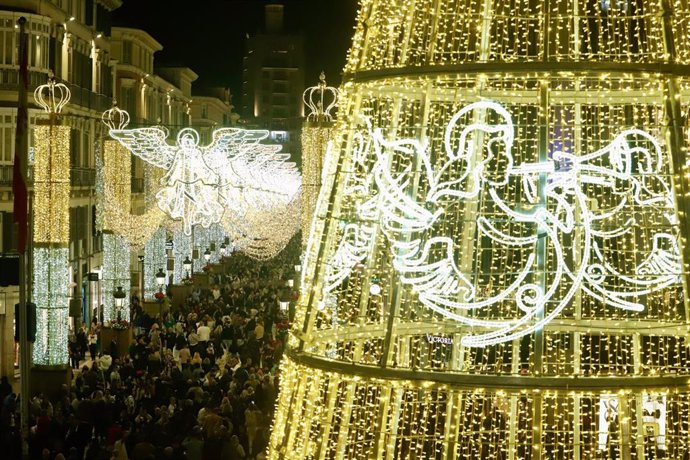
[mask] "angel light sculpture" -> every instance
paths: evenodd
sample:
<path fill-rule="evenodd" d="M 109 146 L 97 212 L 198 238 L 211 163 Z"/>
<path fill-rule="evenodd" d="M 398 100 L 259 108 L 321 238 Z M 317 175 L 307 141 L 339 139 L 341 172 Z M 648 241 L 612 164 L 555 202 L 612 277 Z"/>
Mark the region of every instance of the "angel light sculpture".
<path fill-rule="evenodd" d="M 392 262 L 400 282 L 410 288 L 424 306 L 445 317 L 471 327 L 474 332 L 462 337 L 462 345 L 480 347 L 508 341 L 533 333 L 558 316 L 578 292 L 585 293 L 613 307 L 631 311 L 642 311 L 645 307 L 638 299 L 680 282 L 681 262 L 677 236 L 661 228 L 631 256 L 620 254 L 613 260 L 609 249 L 626 238 L 642 242 L 647 237 L 639 232 L 639 213 L 626 211 L 631 208 L 657 212 L 666 229 L 676 225 L 671 188 L 662 174 L 662 147 L 652 135 L 638 129 L 623 130 L 609 145 L 593 153 L 577 155 L 557 150 L 543 161 L 518 163 L 513 155 L 514 127 L 510 113 L 496 102 L 484 101 L 465 106 L 452 117 L 446 130 L 443 145 L 446 154 L 431 156 L 427 142 L 417 139 L 388 139 L 364 117 L 364 129 L 355 134 L 354 160 L 358 170 L 345 185 L 345 194 L 355 200 L 356 218 L 341 230 L 341 239 L 325 273 L 324 298 L 334 291 L 370 254 L 378 227 L 389 242 Z M 493 245 L 504 247 L 507 254 L 520 254 L 497 263 L 508 280 L 494 291 L 478 272 L 458 261 L 462 253 L 474 252 L 472 248 L 461 248 L 462 240 L 489 239 Z M 456 237 L 442 221 L 445 207 L 466 206 L 476 224 L 476 235 Z M 508 305 L 513 313 L 500 318 L 485 311 Z M 618 197 L 606 207 L 597 206 L 597 197 L 603 194 Z M 505 199 L 503 195 L 508 189 L 521 190 L 520 200 Z M 391 157 L 407 158 L 408 164 L 394 166 Z M 578 250 L 567 251 L 572 240 L 578 240 Z"/>
<path fill-rule="evenodd" d="M 299 191 L 300 176 L 293 163 L 287 162 L 289 155 L 279 153 L 280 146 L 266 145 L 259 143 L 268 137 L 268 131 L 231 128 L 222 128 L 214 131 L 209 145 L 200 145 L 199 134 L 191 128 L 182 129 L 177 136 L 175 145 L 168 144 L 166 131 L 157 127 L 134 129 L 110 129 L 110 136 L 117 140 L 136 156 L 153 165 L 167 170 L 161 181 L 162 188 L 156 195 L 159 207 L 174 220 L 182 220 L 184 233 L 190 235 L 195 224 L 206 228 L 222 221 L 240 221 L 249 208 L 256 207 L 257 203 L 268 202 L 271 209 L 276 200 L 290 202 Z M 289 180 L 283 180 L 286 169 L 290 171 Z"/>

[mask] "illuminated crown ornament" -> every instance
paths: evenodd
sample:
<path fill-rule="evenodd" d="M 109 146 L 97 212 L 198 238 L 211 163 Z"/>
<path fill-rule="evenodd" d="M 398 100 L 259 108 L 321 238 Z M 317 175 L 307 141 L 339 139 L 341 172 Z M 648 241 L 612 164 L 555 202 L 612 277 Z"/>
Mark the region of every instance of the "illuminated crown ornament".
<path fill-rule="evenodd" d="M 124 129 L 128 126 L 130 121 L 130 117 L 127 111 L 119 108 L 117 104 L 116 100 L 113 100 L 113 105 L 111 109 L 104 111 L 101 118 L 104 124 L 111 130 L 120 130 Z"/>
<path fill-rule="evenodd" d="M 47 113 L 53 115 L 60 114 L 65 105 L 68 103 L 71 97 L 71 93 L 68 87 L 62 83 L 57 83 L 54 75 L 51 70 L 48 75 L 48 83 L 38 86 L 34 92 L 34 98 L 37 104 Z"/>
<path fill-rule="evenodd" d="M 690 106 L 689 3 L 679 0 L 490 0 L 360 0 L 360 13 L 343 77 L 342 118 L 333 128 L 303 264 L 301 292 L 286 353 L 268 459 L 330 458 L 560 460 L 682 458 L 690 452 L 690 304 L 687 290 L 690 285 L 690 181 L 687 175 L 687 111 Z"/>
<path fill-rule="evenodd" d="M 327 86 L 325 73 L 321 72 L 319 79 L 319 83 L 315 86 L 306 89 L 303 95 L 303 100 L 310 111 L 307 116 L 307 121 L 320 122 L 328 122 L 332 121 L 332 110 L 337 106 L 338 102 L 339 92 L 337 88 Z"/>

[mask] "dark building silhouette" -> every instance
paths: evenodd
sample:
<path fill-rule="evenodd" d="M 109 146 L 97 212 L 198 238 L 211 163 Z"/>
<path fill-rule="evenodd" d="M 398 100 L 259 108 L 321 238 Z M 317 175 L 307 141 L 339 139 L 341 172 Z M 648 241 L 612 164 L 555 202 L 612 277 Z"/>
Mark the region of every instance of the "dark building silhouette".
<path fill-rule="evenodd" d="M 243 74 L 242 115 L 246 122 L 257 127 L 270 129 L 272 141 L 284 144 L 284 151 L 291 154 L 294 161 L 300 162 L 299 130 L 304 113 L 302 94 L 304 90 L 304 37 L 285 32 L 283 26 L 284 5 L 270 4 L 265 6 L 265 30 L 247 38 Z"/>

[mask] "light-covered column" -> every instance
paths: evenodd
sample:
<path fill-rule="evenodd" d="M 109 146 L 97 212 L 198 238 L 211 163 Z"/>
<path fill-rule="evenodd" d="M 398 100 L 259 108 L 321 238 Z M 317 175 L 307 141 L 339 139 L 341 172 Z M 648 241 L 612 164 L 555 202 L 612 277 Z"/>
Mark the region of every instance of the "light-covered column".
<path fill-rule="evenodd" d="M 127 239 L 115 232 L 117 215 L 115 210 L 129 210 L 131 199 L 131 160 L 129 151 L 116 140 L 105 140 L 103 150 L 103 171 L 104 193 L 107 198 L 103 219 L 103 271 L 104 299 L 103 322 L 111 322 L 117 320 L 130 320 L 129 307 L 120 309 L 116 307 L 114 295 L 118 287 L 122 287 L 124 291 L 128 293 L 131 275 L 130 268 L 130 245 Z M 115 106 L 103 114 L 103 122 L 111 129 L 122 129 L 129 123 L 129 115 Z"/>
<path fill-rule="evenodd" d="M 336 107 L 339 94 L 337 88 L 327 87 L 325 75 L 322 71 L 318 85 L 307 89 L 304 93 L 303 99 L 310 111 L 304 124 L 301 137 L 302 141 L 303 174 L 302 179 L 302 244 L 305 249 L 311 228 L 311 224 L 317 201 L 321 188 L 321 179 L 324 161 L 332 136 L 334 123 L 331 111 Z"/>
<path fill-rule="evenodd" d="M 40 366 L 60 366 L 68 363 L 69 269 L 70 132 L 70 128 L 60 124 L 59 114 L 70 98 L 70 92 L 64 84 L 57 84 L 51 73 L 48 84 L 39 86 L 34 93 L 36 101 L 48 115 L 48 120 L 42 120 L 34 128 L 34 144 L 33 273 L 32 298 L 36 306 L 36 340 L 33 350 L 33 362 Z"/>

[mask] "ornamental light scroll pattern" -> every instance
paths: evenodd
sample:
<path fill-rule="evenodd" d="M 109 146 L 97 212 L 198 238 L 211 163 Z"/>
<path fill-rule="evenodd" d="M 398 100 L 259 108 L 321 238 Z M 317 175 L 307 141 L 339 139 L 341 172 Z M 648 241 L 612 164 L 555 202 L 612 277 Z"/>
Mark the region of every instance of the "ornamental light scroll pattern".
<path fill-rule="evenodd" d="M 621 130 L 608 145 L 592 153 L 553 151 L 546 161 L 518 163 L 512 152 L 515 130 L 510 112 L 496 102 L 482 101 L 465 106 L 450 119 L 443 140 L 443 154 L 433 162 L 428 143 L 420 139 L 389 139 L 364 116 L 362 129 L 355 133 L 354 164 L 358 173 L 350 175 L 344 193 L 355 201 L 356 220 L 343 226 L 339 243 L 325 273 L 323 298 L 331 294 L 370 254 L 377 227 L 386 237 L 399 281 L 417 295 L 421 304 L 446 318 L 470 327 L 471 331 L 460 339 L 465 347 L 482 347 L 516 339 L 541 329 L 560 314 L 579 292 L 590 296 L 612 307 L 633 312 L 645 310 L 640 298 L 681 283 L 681 261 L 676 228 L 675 206 L 671 187 L 662 174 L 662 146 L 654 136 L 635 128 Z M 476 220 L 477 239 L 485 238 L 522 255 L 518 263 L 505 268 L 510 280 L 495 292 L 479 283 L 481 275 L 459 267 L 459 243 L 453 235 L 443 233 L 443 210 L 471 200 L 491 207 L 491 211 L 479 209 Z M 624 238 L 639 239 L 640 210 L 656 213 L 661 223 L 649 242 L 632 257 L 613 259 L 608 249 Z M 507 302 L 515 314 L 500 319 L 482 315 L 482 311 Z M 501 192 L 510 184 L 519 184 L 520 200 L 506 199 Z M 616 198 L 614 204 L 600 209 L 596 199 L 604 190 Z M 408 159 L 407 167 L 391 168 L 392 156 Z M 565 240 L 580 240 L 580 250 L 568 252 Z M 416 178 L 426 186 L 422 194 L 412 192 Z M 550 270 L 543 269 L 545 261 L 550 261 Z"/>

